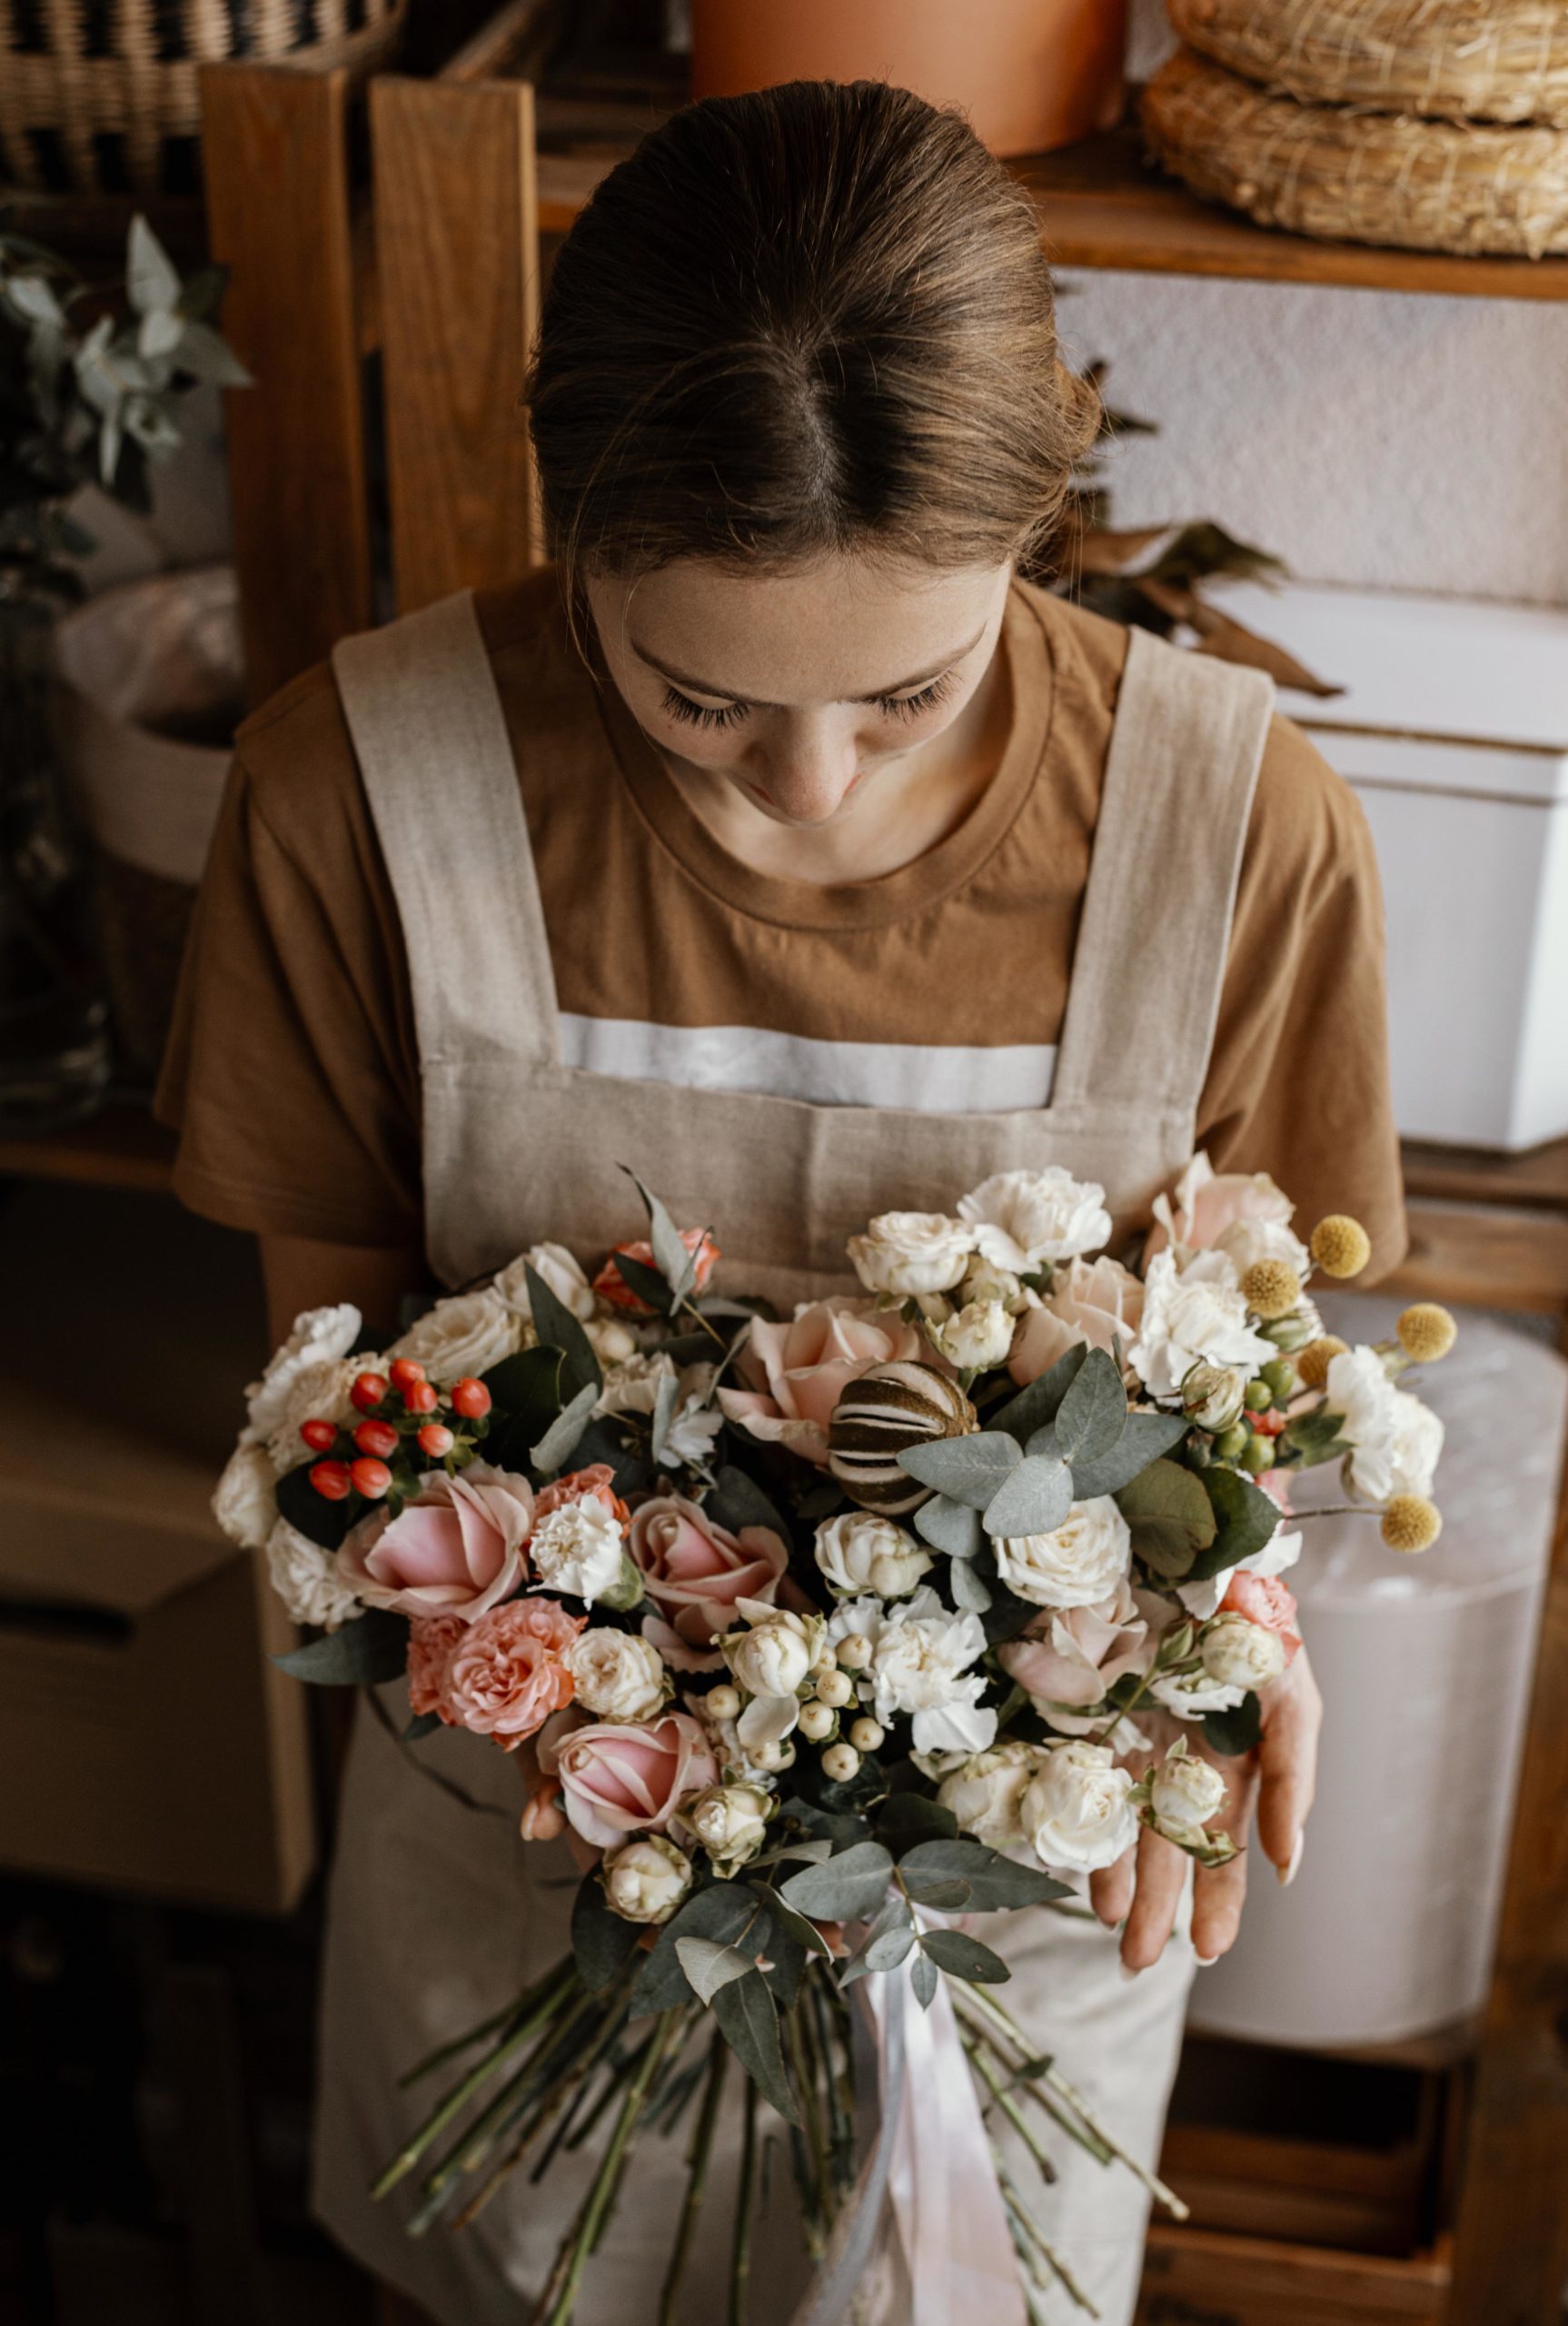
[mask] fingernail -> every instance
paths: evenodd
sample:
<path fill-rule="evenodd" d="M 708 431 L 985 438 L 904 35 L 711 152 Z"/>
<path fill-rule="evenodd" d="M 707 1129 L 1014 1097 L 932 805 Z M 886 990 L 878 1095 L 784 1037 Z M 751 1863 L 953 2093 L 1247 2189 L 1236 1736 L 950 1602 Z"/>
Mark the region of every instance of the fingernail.
<path fill-rule="evenodd" d="M 1218 1960 L 1218 1956 L 1205 1956 L 1201 1954 L 1195 1954 L 1195 1960 L 1198 1967 L 1211 1967 Z"/>
<path fill-rule="evenodd" d="M 1282 1886 L 1289 1886 L 1295 1877 L 1302 1860 L 1305 1845 L 1305 1829 L 1298 1831 L 1288 1864 L 1283 1867 L 1276 1868 L 1277 1878 Z"/>
<path fill-rule="evenodd" d="M 1123 1983 L 1130 1983 L 1140 1975 L 1139 1966 L 1131 1965 L 1124 1961 L 1118 1961 L 1118 1974 Z"/>

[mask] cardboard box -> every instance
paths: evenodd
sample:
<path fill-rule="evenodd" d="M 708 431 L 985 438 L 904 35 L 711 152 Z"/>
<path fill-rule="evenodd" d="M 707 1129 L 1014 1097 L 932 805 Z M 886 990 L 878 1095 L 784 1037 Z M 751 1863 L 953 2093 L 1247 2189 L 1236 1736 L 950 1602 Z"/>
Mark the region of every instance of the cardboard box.
<path fill-rule="evenodd" d="M 208 1507 L 214 1475 L 203 1460 L 150 1446 L 142 1434 L 100 1417 L 63 1429 L 61 1409 L 25 1384 L 0 1383 L 0 1476 L 5 1480 L 0 1555 L 0 1859 L 15 1867 L 208 1906 L 268 1912 L 291 1908 L 313 1869 L 315 1853 L 304 1691 L 267 1660 L 295 1643 L 258 1559 L 234 1550 L 215 1526 Z"/>

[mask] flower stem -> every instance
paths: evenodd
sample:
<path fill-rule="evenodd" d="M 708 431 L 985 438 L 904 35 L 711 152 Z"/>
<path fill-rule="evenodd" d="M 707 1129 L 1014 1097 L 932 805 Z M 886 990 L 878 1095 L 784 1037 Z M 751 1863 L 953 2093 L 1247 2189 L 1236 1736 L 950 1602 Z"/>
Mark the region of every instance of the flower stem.
<path fill-rule="evenodd" d="M 552 2019 L 566 2002 L 576 1979 L 575 1967 L 569 1959 L 561 1964 L 538 2002 L 489 2053 L 471 2070 L 415 2131 L 372 2188 L 372 2197 L 380 2200 L 401 2181 L 485 2082 Z"/>
<path fill-rule="evenodd" d="M 1036 2133 L 1009 2092 L 1006 2088 L 990 2058 L 980 2043 L 969 2035 L 961 2036 L 966 2053 L 986 2083 L 995 2103 L 1003 2112 L 1027 2147 L 1044 2180 L 1049 2184 L 1057 2178 L 1055 2164 L 1041 2145 Z"/>
<path fill-rule="evenodd" d="M 677 2232 L 660 2295 L 658 2326 L 675 2326 L 677 2299 L 704 2192 L 709 2162 L 729 2056 L 729 2046 L 721 2033 L 716 2032 L 711 2043 L 708 2074 L 701 2107 L 688 2154 L 689 2178 Z"/>
<path fill-rule="evenodd" d="M 756 2197 L 758 2090 L 749 2075 L 745 2080 L 742 2145 L 730 2272 L 728 2326 L 744 2326 L 751 2250 L 752 2213 Z"/>
<path fill-rule="evenodd" d="M 642 2111 L 650 2085 L 683 2015 L 679 2010 L 661 2013 L 633 2078 L 625 2089 L 614 2129 L 535 2315 L 535 2326 L 566 2326 L 574 2308 L 586 2260 L 597 2242 L 622 2160 Z"/>

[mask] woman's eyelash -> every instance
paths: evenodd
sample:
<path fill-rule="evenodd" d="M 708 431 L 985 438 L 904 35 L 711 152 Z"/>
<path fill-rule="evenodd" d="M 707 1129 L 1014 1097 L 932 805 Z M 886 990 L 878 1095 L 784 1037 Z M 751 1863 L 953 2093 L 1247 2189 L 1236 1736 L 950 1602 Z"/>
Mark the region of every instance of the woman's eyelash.
<path fill-rule="evenodd" d="M 746 714 L 747 706 L 735 701 L 715 709 L 700 705 L 670 686 L 665 691 L 662 707 L 666 714 L 682 722 L 711 731 L 721 731 L 735 726 Z M 918 717 L 945 700 L 952 689 L 952 674 L 945 673 L 914 694 L 900 697 L 888 696 L 875 699 L 877 708 L 887 716 L 906 720 Z"/>

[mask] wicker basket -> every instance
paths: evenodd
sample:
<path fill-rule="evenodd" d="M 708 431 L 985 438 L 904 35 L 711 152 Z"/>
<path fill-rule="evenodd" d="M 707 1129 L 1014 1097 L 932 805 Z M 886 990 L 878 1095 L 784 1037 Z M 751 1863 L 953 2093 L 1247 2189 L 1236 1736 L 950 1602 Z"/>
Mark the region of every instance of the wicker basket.
<path fill-rule="evenodd" d="M 1540 255 L 1568 253 L 1568 132 L 1540 126 L 1464 125 L 1307 104 L 1267 92 L 1183 48 L 1160 69 L 1145 91 L 1141 120 L 1153 156 L 1197 192 L 1242 210 L 1257 223 L 1315 237 L 1474 254 Z"/>
<path fill-rule="evenodd" d="M 395 41 L 407 0 L 0 0 L 0 184 L 57 194 L 189 195 L 199 191 L 199 65 L 228 58 L 298 59 L 314 67 L 367 71 L 382 59 Z"/>
<path fill-rule="evenodd" d="M 1387 112 L 1447 118 L 1568 125 L 1568 10 L 1560 0 L 1169 0 L 1169 14 L 1176 30 L 1190 45 L 1255 82 L 1308 103 L 1345 103 Z"/>

